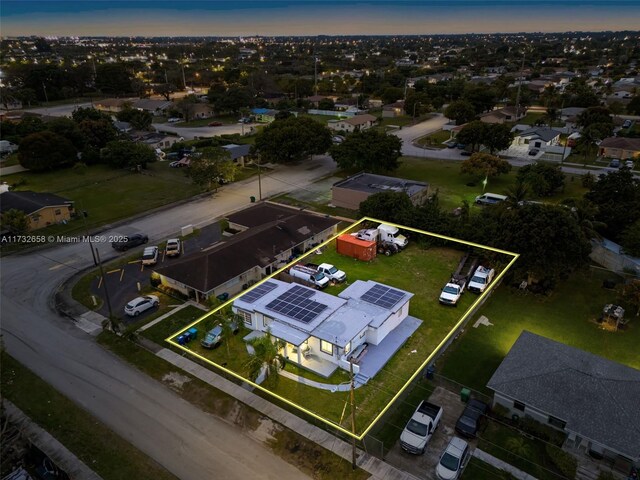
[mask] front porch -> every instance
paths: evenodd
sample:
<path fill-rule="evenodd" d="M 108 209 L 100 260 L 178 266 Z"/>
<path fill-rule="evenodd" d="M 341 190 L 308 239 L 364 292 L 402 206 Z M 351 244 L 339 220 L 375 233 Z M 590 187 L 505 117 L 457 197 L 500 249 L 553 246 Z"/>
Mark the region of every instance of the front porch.
<path fill-rule="evenodd" d="M 279 352 L 285 358 L 289 361 L 301 367 L 325 378 L 329 378 L 337 369 L 338 365 L 335 364 L 322 359 L 310 352 L 304 350 L 304 345 L 299 348 L 286 342 L 284 346 Z"/>
<path fill-rule="evenodd" d="M 402 322 L 385 337 L 383 341 L 376 345 L 368 344 L 366 353 L 358 363 L 360 375 L 367 378 L 372 378 L 384 367 L 393 356 L 408 339 L 419 327 L 423 321 L 411 316 L 407 316 Z"/>

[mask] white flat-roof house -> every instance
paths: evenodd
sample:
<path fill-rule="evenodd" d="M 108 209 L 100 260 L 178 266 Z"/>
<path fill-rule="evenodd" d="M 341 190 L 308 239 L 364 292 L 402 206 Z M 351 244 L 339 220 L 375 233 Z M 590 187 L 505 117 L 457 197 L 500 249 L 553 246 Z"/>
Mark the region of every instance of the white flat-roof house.
<path fill-rule="evenodd" d="M 348 371 L 352 361 L 355 374 L 360 372 L 360 361 L 367 349 L 379 346 L 388 338 L 393 339 L 380 355 L 386 358 L 375 361 L 382 364 L 369 371 L 372 377 L 415 330 L 422 322 L 409 316 L 409 302 L 413 294 L 372 281 L 356 280 L 336 297 L 305 286 L 287 283 L 276 279 L 270 279 L 234 301 L 232 310 L 243 319 L 245 326 L 254 331 L 244 339 L 260 336 L 268 330 L 272 336 L 282 342 L 283 355 L 289 360 L 328 378 L 339 367 Z M 406 319 L 410 325 L 402 328 L 402 335 L 391 335 Z"/>

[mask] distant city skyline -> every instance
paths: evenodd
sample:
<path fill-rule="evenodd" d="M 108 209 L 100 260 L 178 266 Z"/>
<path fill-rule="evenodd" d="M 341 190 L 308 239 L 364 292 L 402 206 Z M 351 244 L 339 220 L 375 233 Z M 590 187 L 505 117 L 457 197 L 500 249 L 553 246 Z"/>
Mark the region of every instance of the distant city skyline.
<path fill-rule="evenodd" d="M 418 35 L 441 34 L 638 30 L 640 25 L 640 3 L 634 0 L 592 1 L 565 0 L 561 1 L 541 0 L 535 3 L 500 0 L 483 1 L 479 0 L 418 1 L 414 0 L 388 1 L 318 0 L 261 2 L 257 1 L 133 1 L 115 0 L 109 1 L 3 0 L 1 8 L 1 32 L 3 36 L 45 35 L 50 36 L 215 36 L 358 35 Z"/>

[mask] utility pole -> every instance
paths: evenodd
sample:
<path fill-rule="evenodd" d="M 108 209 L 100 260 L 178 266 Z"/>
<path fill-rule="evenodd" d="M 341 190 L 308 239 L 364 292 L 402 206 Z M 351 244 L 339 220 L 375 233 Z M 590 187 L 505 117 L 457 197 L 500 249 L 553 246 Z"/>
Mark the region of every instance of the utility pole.
<path fill-rule="evenodd" d="M 523 57 L 521 67 L 516 100 L 516 118 L 519 117 L 520 113 L 520 98 L 522 82 L 522 78 L 526 52 L 523 52 Z"/>
<path fill-rule="evenodd" d="M 318 58 L 316 57 L 314 57 L 314 89 L 315 95 L 318 95 L 317 74 L 317 68 Z"/>
<path fill-rule="evenodd" d="M 352 434 L 352 468 L 354 471 L 357 467 L 356 462 L 357 459 L 356 454 L 356 437 L 355 439 L 356 431 L 355 402 L 355 390 L 353 370 L 353 365 L 352 361 L 349 361 L 350 365 L 350 400 L 351 412 Z"/>
<path fill-rule="evenodd" d="M 261 177 L 261 158 L 259 155 L 257 166 L 258 166 L 259 190 L 259 199 L 260 201 L 262 200 L 262 196 Z"/>
<path fill-rule="evenodd" d="M 87 238 L 93 258 L 94 266 L 97 266 L 98 264 L 92 243 L 88 228 L 86 222 L 86 217 L 88 216 L 87 212 L 83 209 L 82 214 L 83 224 L 84 226 Z"/>
<path fill-rule="evenodd" d="M 108 290 L 103 268 L 98 249 L 95 250 L 97 258 L 100 272 L 105 292 L 105 297 L 107 304 L 109 316 L 109 322 L 113 329 L 113 314 L 111 306 L 110 299 L 108 292 Z"/>

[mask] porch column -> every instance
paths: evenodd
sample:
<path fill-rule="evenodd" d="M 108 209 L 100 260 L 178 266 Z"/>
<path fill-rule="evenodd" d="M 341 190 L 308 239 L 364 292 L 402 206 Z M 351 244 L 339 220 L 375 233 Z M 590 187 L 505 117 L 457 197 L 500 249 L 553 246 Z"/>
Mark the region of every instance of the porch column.
<path fill-rule="evenodd" d="M 288 358 L 287 349 L 288 342 L 285 341 L 284 343 L 283 350 L 283 356 L 286 358 Z"/>
<path fill-rule="evenodd" d="M 301 352 L 302 344 L 298 347 L 297 352 L 297 356 L 298 364 L 300 364 L 302 363 L 301 358 Z"/>

